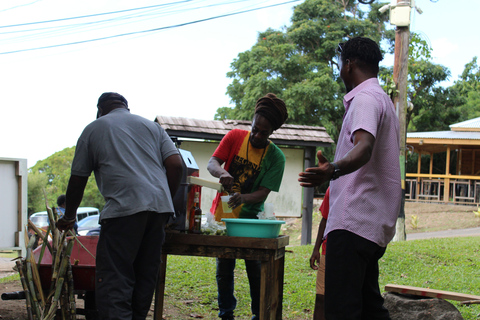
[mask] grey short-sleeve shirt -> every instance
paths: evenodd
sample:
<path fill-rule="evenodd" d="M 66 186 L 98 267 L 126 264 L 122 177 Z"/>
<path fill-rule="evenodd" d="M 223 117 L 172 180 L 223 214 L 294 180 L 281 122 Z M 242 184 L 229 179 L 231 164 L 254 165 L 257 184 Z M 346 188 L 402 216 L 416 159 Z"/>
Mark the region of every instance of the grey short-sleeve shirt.
<path fill-rule="evenodd" d="M 127 109 L 115 109 L 106 115 L 92 122 L 85 128 L 77 142 L 76 149 L 71 171 L 72 175 L 89 176 L 94 171 L 97 185 L 106 202 L 101 214 L 100 220 L 131 215 L 143 211 L 152 211 L 162 213 L 173 213 L 174 210 L 166 175 L 166 170 L 163 164 L 164 160 L 170 156 L 178 153 L 178 151 L 170 138 L 163 128 L 158 124 L 139 116 L 131 114 Z"/>

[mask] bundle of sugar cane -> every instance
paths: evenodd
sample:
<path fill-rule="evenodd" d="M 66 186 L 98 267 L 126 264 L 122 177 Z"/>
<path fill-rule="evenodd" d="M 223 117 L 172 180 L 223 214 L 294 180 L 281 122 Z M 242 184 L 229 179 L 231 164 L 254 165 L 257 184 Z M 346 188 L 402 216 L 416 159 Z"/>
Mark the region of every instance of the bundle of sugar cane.
<path fill-rule="evenodd" d="M 16 262 L 22 285 L 25 292 L 27 312 L 29 320 L 47 320 L 54 319 L 59 311 L 61 314 L 61 319 L 72 320 L 76 319 L 76 309 L 73 283 L 72 268 L 70 262 L 70 258 L 75 238 L 74 234 L 70 230 L 68 232 L 72 237 L 67 237 L 67 232 L 60 232 L 56 227 L 57 215 L 49 206 L 47 201 L 47 211 L 49 218 L 49 225 L 45 234 L 29 221 L 29 225 L 36 233 L 28 238 L 28 230 L 25 234 L 26 252 L 26 257 Z M 46 249 L 48 249 L 52 258 L 52 273 L 50 285 L 48 289 L 42 288 L 40 277 L 37 265 L 40 264 Z M 37 237 L 40 237 L 43 241 L 37 264 L 32 251 Z M 51 243 L 48 241 L 51 234 Z"/>

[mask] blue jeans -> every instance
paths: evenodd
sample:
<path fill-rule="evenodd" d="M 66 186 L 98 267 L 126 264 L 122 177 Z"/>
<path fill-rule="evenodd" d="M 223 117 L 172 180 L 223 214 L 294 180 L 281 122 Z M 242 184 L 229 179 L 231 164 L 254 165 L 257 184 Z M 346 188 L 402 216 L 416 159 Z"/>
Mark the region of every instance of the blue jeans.
<path fill-rule="evenodd" d="M 219 317 L 225 317 L 232 316 L 236 307 L 236 299 L 234 295 L 234 272 L 236 260 L 234 259 L 227 259 L 217 258 L 217 266 L 216 275 L 218 291 Z M 254 260 L 245 260 L 246 270 L 250 285 L 251 309 L 253 315 L 259 315 L 260 297 L 260 286 L 261 262 Z"/>

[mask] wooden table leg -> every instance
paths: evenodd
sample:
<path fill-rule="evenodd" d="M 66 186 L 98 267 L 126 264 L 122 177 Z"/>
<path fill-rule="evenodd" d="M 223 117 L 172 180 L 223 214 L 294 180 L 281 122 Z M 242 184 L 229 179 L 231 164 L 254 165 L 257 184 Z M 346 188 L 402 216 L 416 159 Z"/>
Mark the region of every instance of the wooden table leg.
<path fill-rule="evenodd" d="M 270 320 L 281 319 L 281 314 L 277 315 L 278 305 L 279 301 L 278 300 L 280 295 L 279 290 L 279 286 L 276 282 L 278 270 L 277 271 L 278 265 L 276 262 L 274 255 L 270 256 L 268 261 L 262 261 L 261 268 L 261 276 L 260 299 L 260 320 Z"/>
<path fill-rule="evenodd" d="M 278 291 L 277 299 L 278 303 L 277 304 L 276 316 L 276 320 L 281 320 L 282 318 L 282 313 L 283 295 L 284 273 L 284 269 L 285 257 L 283 256 L 277 260 L 276 261 L 276 275 L 277 293 Z"/>
<path fill-rule="evenodd" d="M 165 279 L 166 275 L 167 254 L 161 254 L 161 260 L 160 268 L 158 276 L 156 289 L 155 292 L 154 315 L 154 320 L 162 320 L 164 300 Z"/>

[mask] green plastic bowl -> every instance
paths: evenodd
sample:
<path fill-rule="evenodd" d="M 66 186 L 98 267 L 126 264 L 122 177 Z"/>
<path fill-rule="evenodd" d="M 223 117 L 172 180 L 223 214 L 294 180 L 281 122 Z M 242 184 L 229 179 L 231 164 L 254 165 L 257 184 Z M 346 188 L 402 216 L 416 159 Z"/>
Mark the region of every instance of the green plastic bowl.
<path fill-rule="evenodd" d="M 226 218 L 221 219 L 226 223 L 227 236 L 247 237 L 266 238 L 274 238 L 278 237 L 280 231 L 281 225 L 285 223 L 285 221 L 277 220 L 251 219 L 244 219 Z"/>

